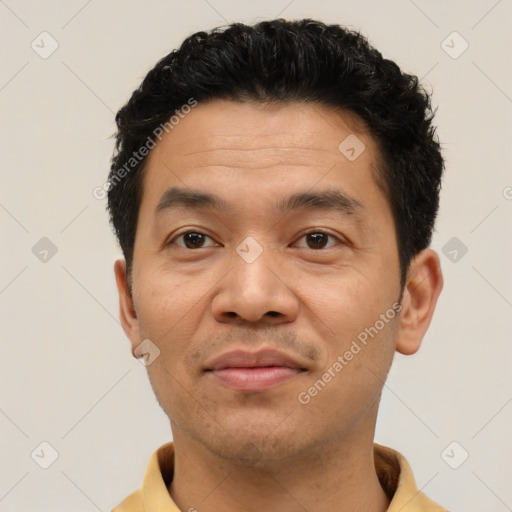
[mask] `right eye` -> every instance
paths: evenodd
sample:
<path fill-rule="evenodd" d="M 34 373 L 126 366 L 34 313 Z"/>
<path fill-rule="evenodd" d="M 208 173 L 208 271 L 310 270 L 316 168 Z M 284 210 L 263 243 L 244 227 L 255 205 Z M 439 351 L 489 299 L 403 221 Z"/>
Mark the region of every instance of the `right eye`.
<path fill-rule="evenodd" d="M 188 231 L 178 235 L 171 240 L 168 244 L 174 244 L 181 247 L 188 249 L 199 249 L 201 248 L 219 246 L 214 240 L 206 234 L 195 231 Z M 209 239 L 210 242 L 209 245 L 205 245 Z"/>

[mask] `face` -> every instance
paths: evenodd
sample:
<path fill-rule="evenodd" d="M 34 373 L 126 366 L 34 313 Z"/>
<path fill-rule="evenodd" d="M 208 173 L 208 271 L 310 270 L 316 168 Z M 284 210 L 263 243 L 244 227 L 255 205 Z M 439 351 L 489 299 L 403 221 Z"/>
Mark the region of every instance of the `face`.
<path fill-rule="evenodd" d="M 174 438 L 189 439 L 223 458 L 274 460 L 314 450 L 340 438 L 355 438 L 362 432 L 373 432 L 380 393 L 400 337 L 400 273 L 396 235 L 390 207 L 382 190 L 376 184 L 380 154 L 374 141 L 355 116 L 323 107 L 297 103 L 273 107 L 217 100 L 197 105 L 150 153 L 144 172 L 143 194 L 135 243 L 132 276 L 132 318 L 123 322 L 134 347 L 147 338 L 161 353 L 147 368 L 157 399 L 171 420 Z M 339 145 L 350 135 L 354 151 Z M 119 266 L 118 281 L 123 279 Z"/>

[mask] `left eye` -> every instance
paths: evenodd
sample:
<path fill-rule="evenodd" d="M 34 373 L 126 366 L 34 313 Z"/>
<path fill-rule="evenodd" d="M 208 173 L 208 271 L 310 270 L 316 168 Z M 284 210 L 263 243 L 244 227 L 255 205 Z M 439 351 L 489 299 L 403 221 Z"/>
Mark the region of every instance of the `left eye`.
<path fill-rule="evenodd" d="M 306 247 L 312 249 L 322 249 L 331 247 L 340 243 L 340 240 L 335 237 L 334 236 L 324 232 L 311 232 L 302 236 L 299 240 L 305 240 L 305 245 L 298 242 L 295 244 L 302 247 Z M 328 240 L 331 239 L 331 241 Z"/>

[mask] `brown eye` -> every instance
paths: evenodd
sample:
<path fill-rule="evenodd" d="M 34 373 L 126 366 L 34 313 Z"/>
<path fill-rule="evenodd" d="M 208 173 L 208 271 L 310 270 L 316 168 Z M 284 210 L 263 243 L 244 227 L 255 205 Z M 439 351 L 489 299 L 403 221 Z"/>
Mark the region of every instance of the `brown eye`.
<path fill-rule="evenodd" d="M 337 237 L 329 233 L 321 231 L 311 231 L 311 232 L 304 234 L 294 245 L 299 247 L 318 250 L 323 249 L 327 249 L 333 247 L 337 245 L 343 245 L 343 242 Z"/>
<path fill-rule="evenodd" d="M 306 235 L 308 246 L 313 249 L 319 249 L 323 248 L 327 245 L 328 239 L 328 235 L 325 233 L 310 233 Z"/>
<path fill-rule="evenodd" d="M 189 233 L 184 234 L 184 242 L 187 247 L 192 249 L 200 247 L 202 247 L 204 243 L 205 239 L 205 235 L 198 233 L 193 232 Z"/>
<path fill-rule="evenodd" d="M 171 241 L 171 243 L 187 249 L 197 249 L 206 247 L 210 247 L 218 245 L 214 242 L 212 238 L 202 233 L 193 231 L 189 231 L 179 235 Z"/>

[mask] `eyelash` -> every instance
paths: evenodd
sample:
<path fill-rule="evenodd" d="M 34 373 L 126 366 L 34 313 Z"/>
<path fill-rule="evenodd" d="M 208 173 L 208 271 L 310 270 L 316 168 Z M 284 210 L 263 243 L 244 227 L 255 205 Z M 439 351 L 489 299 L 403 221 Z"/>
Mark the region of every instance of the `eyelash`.
<path fill-rule="evenodd" d="M 220 245 L 216 243 L 212 246 L 193 248 L 186 247 L 184 244 L 182 245 L 175 244 L 176 240 L 189 234 L 195 234 L 203 236 L 213 241 L 213 238 L 206 234 L 200 231 L 191 230 L 184 232 L 177 235 L 171 240 L 168 243 L 168 245 L 177 245 L 182 248 L 190 250 L 196 250 Z M 308 236 L 308 235 L 317 234 L 325 235 L 332 239 L 335 239 L 338 243 L 334 245 L 341 245 L 345 243 L 334 235 L 326 231 L 320 230 L 312 230 L 301 235 L 298 240 L 300 240 Z M 319 251 L 327 247 L 316 249 L 309 247 L 303 247 L 315 251 Z M 326 248 L 334 247 L 332 245 Z"/>

